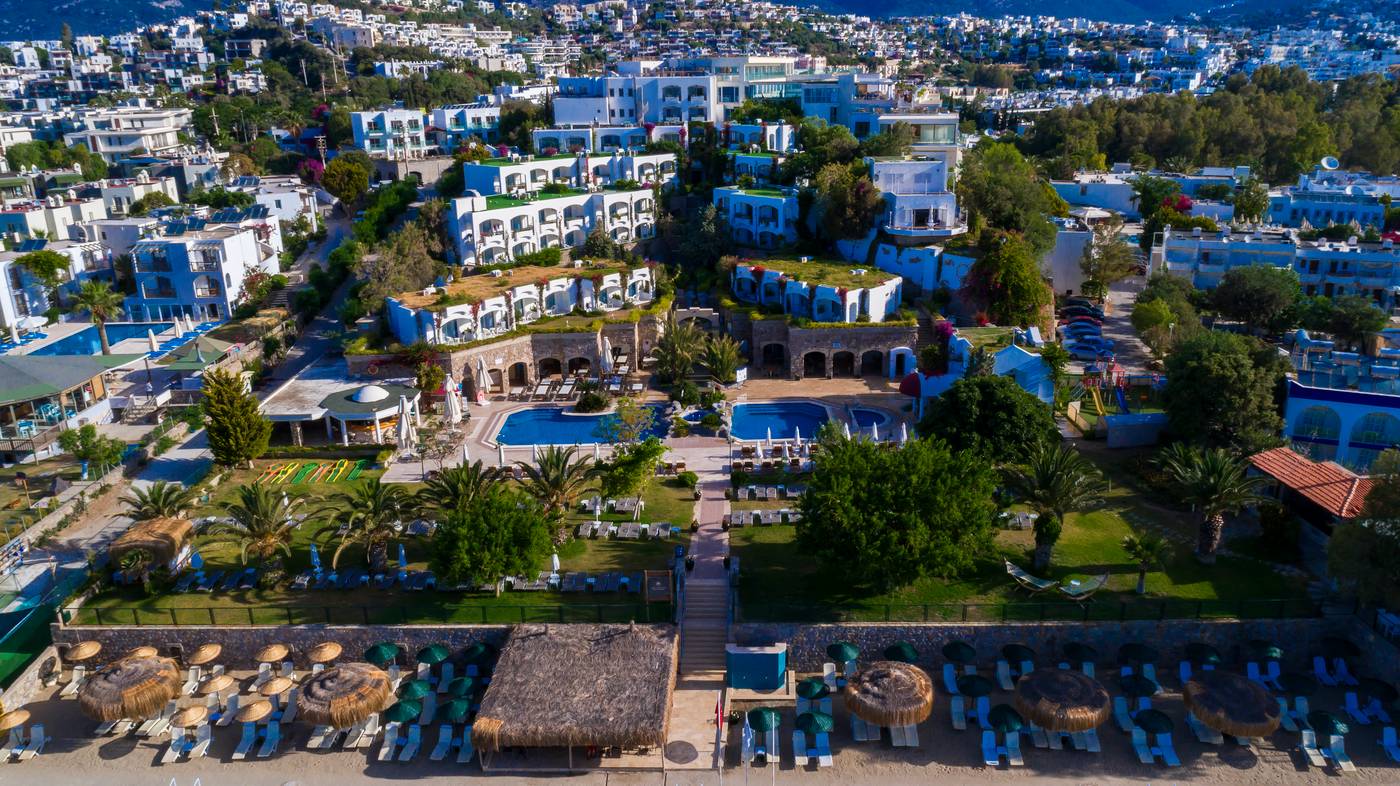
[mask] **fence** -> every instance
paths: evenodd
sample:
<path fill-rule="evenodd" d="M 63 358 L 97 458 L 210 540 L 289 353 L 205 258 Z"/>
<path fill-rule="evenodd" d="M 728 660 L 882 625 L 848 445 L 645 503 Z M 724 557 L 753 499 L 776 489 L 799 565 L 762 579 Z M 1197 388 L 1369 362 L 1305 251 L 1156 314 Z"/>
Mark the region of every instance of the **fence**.
<path fill-rule="evenodd" d="M 131 607 L 65 607 L 60 618 L 66 626 L 175 626 L 192 627 L 270 625 L 317 625 L 477 624 L 665 622 L 671 619 L 671 605 L 667 603 L 640 603 L 598 604 L 478 605 L 434 604 L 372 606 L 356 605 L 326 606 L 307 605 L 184 607 L 159 609 Z"/>
<path fill-rule="evenodd" d="M 737 605 L 735 622 L 877 622 L 978 623 L 1054 621 L 1067 622 L 1232 618 L 1239 619 L 1306 618 L 1322 616 L 1321 608 L 1308 598 L 1246 600 L 1154 600 L 1094 601 L 1083 604 L 1068 602 L 1048 602 L 917 604 L 876 604 L 858 607 L 838 607 L 788 603 L 776 604 L 754 603 Z"/>

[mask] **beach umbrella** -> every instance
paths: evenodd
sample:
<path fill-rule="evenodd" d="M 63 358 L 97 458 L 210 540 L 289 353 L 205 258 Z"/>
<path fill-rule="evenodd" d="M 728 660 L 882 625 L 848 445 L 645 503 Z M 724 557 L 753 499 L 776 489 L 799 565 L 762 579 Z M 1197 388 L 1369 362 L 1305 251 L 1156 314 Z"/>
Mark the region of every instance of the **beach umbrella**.
<path fill-rule="evenodd" d="M 960 640 L 955 640 L 943 646 L 941 652 L 946 659 L 958 665 L 973 663 L 976 659 L 976 651 L 972 646 Z"/>
<path fill-rule="evenodd" d="M 437 722 L 454 724 L 466 722 L 471 712 L 471 702 L 464 698 L 453 698 L 438 706 L 435 715 Z"/>
<path fill-rule="evenodd" d="M 1348 639 L 1332 636 L 1323 638 L 1321 643 L 1323 654 L 1329 658 L 1352 658 L 1359 657 L 1361 653 L 1358 647 Z"/>
<path fill-rule="evenodd" d="M 335 660 L 342 654 L 343 648 L 339 643 L 332 641 L 319 643 L 308 652 L 308 660 L 312 663 L 329 663 Z"/>
<path fill-rule="evenodd" d="M 531 463 L 538 465 L 539 460 L 538 453 L 538 444 L 531 444 Z"/>
<path fill-rule="evenodd" d="M 809 677 L 798 682 L 796 688 L 796 692 L 799 697 L 809 700 L 817 700 L 824 698 L 830 694 L 830 688 L 820 677 Z"/>
<path fill-rule="evenodd" d="M 407 567 L 406 553 L 405 552 L 404 544 L 400 543 L 398 546 L 398 550 L 397 554 L 399 567 L 403 569 Z"/>
<path fill-rule="evenodd" d="M 764 706 L 750 710 L 747 714 L 748 724 L 755 730 L 761 732 L 771 731 L 779 727 L 781 720 L 781 714 L 775 709 Z"/>
<path fill-rule="evenodd" d="M 150 717 L 179 695 L 183 683 L 179 668 L 172 659 L 156 657 L 144 658 L 132 658 L 126 657 L 107 664 L 84 680 L 77 693 L 81 711 L 90 718 L 100 721 L 107 721 Z"/>
<path fill-rule="evenodd" d="M 773 441 L 772 430 L 770 426 L 767 430 L 767 437 L 766 446 L 770 452 L 773 446 Z"/>
<path fill-rule="evenodd" d="M 462 407 L 456 391 L 456 384 L 451 375 L 447 374 L 444 384 L 445 396 L 444 400 L 445 408 L 445 416 L 449 424 L 456 425 L 462 421 Z"/>
<path fill-rule="evenodd" d="M 489 387 L 489 377 L 484 359 L 484 357 L 478 356 L 477 361 L 477 390 L 484 393 Z"/>
<path fill-rule="evenodd" d="M 10 335 L 11 343 L 15 344 L 19 344 L 21 341 L 20 333 L 17 327 L 11 324 L 10 329 Z"/>
<path fill-rule="evenodd" d="M 414 433 L 410 419 L 409 406 L 406 396 L 401 396 L 397 416 L 397 444 L 399 449 L 406 451 L 411 449 L 414 443 Z"/>
<path fill-rule="evenodd" d="M 222 645 L 215 643 L 206 643 L 197 648 L 190 656 L 187 660 L 188 665 L 205 665 L 214 661 L 222 653 Z"/>
<path fill-rule="evenodd" d="M 204 564 L 204 559 L 199 551 L 194 551 L 191 555 L 189 561 L 189 567 L 195 570 L 199 570 L 203 568 Z"/>
<path fill-rule="evenodd" d="M 802 438 L 801 434 L 800 427 L 795 425 L 794 428 L 794 445 L 800 448 L 802 442 Z"/>
<path fill-rule="evenodd" d="M 1171 718 L 1159 710 L 1148 708 L 1136 712 L 1132 719 L 1137 727 L 1150 734 L 1164 734 L 1173 732 L 1174 724 Z"/>
<path fill-rule="evenodd" d="M 153 330 L 148 329 L 147 334 L 148 346 L 149 352 L 158 352 L 160 348 L 159 343 Z"/>
<path fill-rule="evenodd" d="M 29 721 L 30 717 L 29 711 L 21 708 L 7 712 L 0 716 L 0 732 L 6 732 L 22 726 Z"/>
<path fill-rule="evenodd" d="M 1119 680 L 1122 692 L 1127 696 L 1135 698 L 1154 696 L 1158 691 L 1160 686 L 1154 681 L 1143 675 L 1135 673 L 1121 676 Z"/>
<path fill-rule="evenodd" d="M 1283 652 L 1281 648 L 1272 642 L 1261 639 L 1255 639 L 1247 642 L 1246 648 L 1252 658 L 1259 660 L 1283 660 Z"/>
<path fill-rule="evenodd" d="M 1077 641 L 1070 641 L 1064 647 L 1064 653 L 1066 658 L 1071 661 L 1077 663 L 1094 662 L 1098 656 L 1097 650 L 1091 646 Z"/>
<path fill-rule="evenodd" d="M 159 652 L 155 647 L 147 645 L 143 645 L 134 648 L 127 653 L 125 657 L 145 658 L 158 656 Z"/>
<path fill-rule="evenodd" d="M 907 422 L 901 421 L 900 430 L 899 443 L 903 445 L 907 444 L 909 438 L 908 435 L 908 427 Z"/>
<path fill-rule="evenodd" d="M 1375 678 L 1366 677 L 1360 679 L 1358 688 L 1361 694 L 1375 699 L 1384 704 L 1390 704 L 1400 697 L 1395 687 L 1389 683 Z"/>
<path fill-rule="evenodd" d="M 851 433 L 849 423 L 843 422 L 843 434 L 844 438 L 848 440 L 851 439 Z"/>
<path fill-rule="evenodd" d="M 201 695 L 209 695 L 216 694 L 234 685 L 235 681 L 232 676 L 226 674 L 222 674 L 209 679 L 201 686 L 199 691 Z"/>
<path fill-rule="evenodd" d="M 1312 727 L 1315 733 L 1320 736 L 1344 735 L 1349 733 L 1349 726 L 1331 713 L 1323 710 L 1316 710 L 1308 713 L 1307 717 L 1308 725 Z"/>
<path fill-rule="evenodd" d="M 422 712 L 422 705 L 420 701 L 407 699 L 402 699 L 383 712 L 383 720 L 391 722 L 410 722 L 418 718 Z"/>
<path fill-rule="evenodd" d="M 273 711 L 272 704 L 263 698 L 241 708 L 234 718 L 241 723 L 255 723 L 262 720 L 270 715 Z"/>
<path fill-rule="evenodd" d="M 431 665 L 435 665 L 444 662 L 450 655 L 450 651 L 447 646 L 439 643 L 435 643 L 419 650 L 416 656 L 416 660 L 421 663 L 426 663 Z"/>
<path fill-rule="evenodd" d="M 818 711 L 809 711 L 799 715 L 796 720 L 796 728 L 811 736 L 818 733 L 831 733 L 834 729 L 834 718 L 829 714 Z"/>
<path fill-rule="evenodd" d="M 987 721 L 993 730 L 1005 734 L 1020 731 L 1024 726 L 1024 719 L 1012 706 L 1005 704 L 997 704 L 988 711 Z"/>
<path fill-rule="evenodd" d="M 905 663 L 915 663 L 918 658 L 918 652 L 912 645 L 905 641 L 899 641 L 884 650 L 883 655 L 886 660 L 897 661 Z"/>
<path fill-rule="evenodd" d="M 1079 671 L 1054 668 L 1041 668 L 1021 676 L 1016 685 L 1014 701 L 1016 709 L 1029 721 L 1050 731 L 1067 732 L 1086 731 L 1097 727 L 1108 719 L 1112 711 L 1112 702 L 1108 691 L 1096 680 Z"/>
<path fill-rule="evenodd" d="M 879 435 L 878 423 L 872 423 L 871 427 L 872 435 L 872 440 L 878 442 L 880 438 Z"/>
<path fill-rule="evenodd" d="M 273 697 L 278 696 L 290 690 L 295 684 L 292 680 L 286 677 L 277 676 L 271 679 L 266 682 L 260 687 L 258 692 L 265 697 Z"/>
<path fill-rule="evenodd" d="M 977 674 L 965 674 L 959 676 L 956 681 L 956 685 L 960 694 L 974 698 L 990 695 L 996 689 L 990 678 Z"/>
<path fill-rule="evenodd" d="M 337 728 L 347 728 L 368 718 L 371 714 L 381 711 L 392 699 L 391 681 L 384 671 L 364 663 L 347 663 L 320 671 L 303 681 L 298 702 L 299 719 L 305 722 Z"/>
<path fill-rule="evenodd" d="M 448 683 L 447 694 L 452 697 L 467 697 L 476 690 L 478 686 L 476 678 L 469 676 L 456 677 Z"/>
<path fill-rule="evenodd" d="M 1279 676 L 1278 681 L 1283 693 L 1293 696 L 1311 697 L 1318 690 L 1318 684 L 1314 678 L 1308 675 L 1296 672 L 1285 672 Z"/>
<path fill-rule="evenodd" d="M 1131 642 L 1121 646 L 1118 651 L 1118 658 L 1120 662 L 1142 664 L 1155 663 L 1159 656 L 1156 650 L 1148 645 L 1136 642 Z"/>
<path fill-rule="evenodd" d="M 316 544 L 312 543 L 309 547 L 309 557 L 312 567 L 318 571 L 322 568 L 320 556 L 318 548 Z"/>
<path fill-rule="evenodd" d="M 432 686 L 427 680 L 419 679 L 405 680 L 400 686 L 398 693 L 399 698 L 405 700 L 418 700 L 423 698 L 433 692 Z"/>
<path fill-rule="evenodd" d="M 1016 643 L 1012 643 L 1002 647 L 1001 652 L 1004 658 L 1015 665 L 1026 661 L 1034 661 L 1035 657 L 1035 652 L 1030 648 L 1022 644 Z"/>
<path fill-rule="evenodd" d="M 1200 665 L 1219 665 L 1222 661 L 1220 654 L 1214 647 L 1206 643 L 1197 641 L 1188 643 L 1185 649 L 1186 658 L 1193 663 Z"/>
<path fill-rule="evenodd" d="M 551 556 L 551 569 L 553 573 L 558 573 L 560 569 L 560 561 L 558 553 L 554 552 Z"/>
<path fill-rule="evenodd" d="M 395 643 L 386 641 L 377 644 L 368 649 L 365 653 L 364 658 L 367 662 L 377 665 L 385 665 L 394 661 L 397 657 L 399 653 L 399 646 Z"/>
<path fill-rule="evenodd" d="M 933 684 L 925 671 L 914 665 L 892 661 L 877 661 L 849 678 L 846 693 L 846 704 L 849 711 L 861 719 L 878 726 L 898 727 L 921 723 L 929 717 L 933 704 Z"/>
<path fill-rule="evenodd" d="M 1222 733 L 1245 738 L 1264 737 L 1273 733 L 1280 724 L 1280 710 L 1277 700 L 1264 686 L 1241 675 L 1219 669 L 1198 672 L 1183 688 L 1183 699 L 1188 709 L 1206 726 Z"/>
<path fill-rule="evenodd" d="M 607 336 L 603 336 L 601 344 L 600 361 L 600 371 L 604 374 L 611 374 L 613 367 L 613 362 L 610 342 Z"/>
<path fill-rule="evenodd" d="M 268 663 L 280 661 L 287 657 L 289 653 L 289 649 L 285 644 L 277 643 L 265 646 L 255 654 L 255 661 L 259 663 Z"/>
<path fill-rule="evenodd" d="M 596 442 L 593 444 L 593 448 L 594 458 L 595 462 L 601 461 L 600 444 Z"/>
<path fill-rule="evenodd" d="M 171 726 L 179 728 L 188 728 L 200 726 L 208 718 L 209 710 L 206 705 L 196 704 L 185 708 L 176 713 L 171 720 Z"/>
<path fill-rule="evenodd" d="M 497 648 L 489 643 L 481 641 L 476 641 L 463 652 L 463 658 L 466 663 L 480 666 L 489 663 L 494 660 L 498 652 Z"/>
<path fill-rule="evenodd" d="M 79 662 L 90 659 L 96 655 L 101 651 L 102 647 L 100 643 L 92 640 L 85 640 L 69 648 L 64 657 L 65 661 L 71 663 Z"/>
<path fill-rule="evenodd" d="M 860 651 L 856 645 L 848 641 L 844 641 L 835 642 L 827 646 L 826 651 L 829 657 L 838 663 L 844 663 L 855 660 L 859 657 Z"/>

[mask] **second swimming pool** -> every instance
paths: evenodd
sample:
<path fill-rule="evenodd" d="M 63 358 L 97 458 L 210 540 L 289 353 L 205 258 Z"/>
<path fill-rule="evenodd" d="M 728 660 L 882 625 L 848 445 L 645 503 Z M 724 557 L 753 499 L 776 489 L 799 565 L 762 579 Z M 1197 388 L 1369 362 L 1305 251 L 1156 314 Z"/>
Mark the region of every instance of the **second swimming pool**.
<path fill-rule="evenodd" d="M 496 436 L 496 441 L 503 445 L 566 445 L 603 443 L 608 441 L 606 430 L 609 422 L 615 420 L 615 414 L 584 415 L 571 413 L 561 407 L 523 409 L 510 414 Z M 668 431 L 668 423 L 663 414 L 663 408 L 655 404 L 647 407 L 656 414 L 655 423 L 648 434 L 663 439 Z"/>
<path fill-rule="evenodd" d="M 809 402 L 791 401 L 773 402 L 736 404 L 733 409 L 732 430 L 734 437 L 741 440 L 762 440 L 770 436 L 774 439 L 793 439 L 799 430 L 803 439 L 813 439 L 821 425 L 830 420 L 826 407 Z"/>

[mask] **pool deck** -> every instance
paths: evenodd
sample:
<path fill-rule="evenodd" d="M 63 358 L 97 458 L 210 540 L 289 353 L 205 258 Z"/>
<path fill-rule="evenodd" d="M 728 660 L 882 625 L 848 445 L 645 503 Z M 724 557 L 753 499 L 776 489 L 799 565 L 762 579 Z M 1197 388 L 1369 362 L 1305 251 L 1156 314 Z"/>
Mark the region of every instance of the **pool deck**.
<path fill-rule="evenodd" d="M 13 349 L 7 354 L 16 355 L 30 354 L 92 327 L 93 323 L 82 322 L 50 324 L 41 330 L 47 334 L 46 338 Z M 145 354 L 149 349 L 148 339 L 143 335 L 113 343 L 111 347 L 113 354 Z M 176 338 L 173 326 L 163 332 L 157 334 L 158 341 L 163 342 Z"/>

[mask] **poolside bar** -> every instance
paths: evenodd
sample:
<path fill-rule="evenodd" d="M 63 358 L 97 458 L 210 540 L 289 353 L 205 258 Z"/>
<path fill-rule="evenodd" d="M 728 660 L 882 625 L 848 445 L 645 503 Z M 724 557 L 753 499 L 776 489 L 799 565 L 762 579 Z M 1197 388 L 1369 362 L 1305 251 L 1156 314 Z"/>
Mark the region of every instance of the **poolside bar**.
<path fill-rule="evenodd" d="M 140 355 L 50 356 L 0 356 L 0 450 L 6 461 L 18 461 L 30 456 L 41 459 L 51 450 L 62 430 L 87 424 L 104 422 L 110 418 L 110 391 L 102 376 L 111 370 L 138 360 Z"/>

